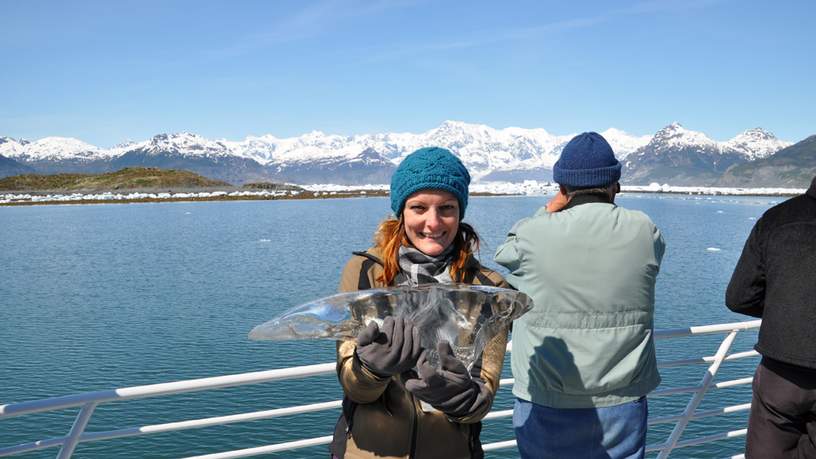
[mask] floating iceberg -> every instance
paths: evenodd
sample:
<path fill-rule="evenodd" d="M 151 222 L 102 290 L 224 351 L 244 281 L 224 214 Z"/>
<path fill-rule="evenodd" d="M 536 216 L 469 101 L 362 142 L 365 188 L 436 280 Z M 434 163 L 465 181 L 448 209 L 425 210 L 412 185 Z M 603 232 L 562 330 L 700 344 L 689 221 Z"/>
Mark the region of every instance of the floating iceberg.
<path fill-rule="evenodd" d="M 450 342 L 456 356 L 469 368 L 478 357 L 487 343 L 513 321 L 532 308 L 532 301 L 526 294 L 513 290 L 495 287 L 460 284 L 428 284 L 417 287 L 399 287 L 364 290 L 334 295 L 298 306 L 271 320 L 254 328 L 249 334 L 249 338 L 255 340 L 332 339 L 343 339 L 354 338 L 360 330 L 373 320 L 380 324 L 386 316 L 405 317 L 413 321 L 420 331 L 421 346 L 428 351 L 429 363 L 436 364 L 436 344 L 443 339 Z"/>

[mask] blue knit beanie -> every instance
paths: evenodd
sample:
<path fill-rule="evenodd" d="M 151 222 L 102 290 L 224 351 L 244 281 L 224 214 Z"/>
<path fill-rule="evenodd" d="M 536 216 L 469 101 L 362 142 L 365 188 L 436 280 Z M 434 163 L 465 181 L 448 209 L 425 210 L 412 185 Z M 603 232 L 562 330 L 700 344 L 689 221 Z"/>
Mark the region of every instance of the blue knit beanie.
<path fill-rule="evenodd" d="M 553 170 L 553 179 L 557 184 L 578 188 L 606 187 L 619 180 L 621 175 L 621 164 L 616 158 L 610 145 L 602 136 L 594 132 L 586 132 L 574 137 L 563 149 L 559 159 L 555 164 Z"/>
<path fill-rule="evenodd" d="M 470 181 L 470 175 L 462 162 L 447 149 L 436 147 L 418 149 L 406 157 L 400 164 L 392 176 L 390 188 L 391 207 L 397 217 L 401 214 L 406 200 L 412 193 L 422 190 L 430 189 L 447 191 L 454 195 L 459 201 L 460 221 L 464 216 L 468 201 L 468 189 Z"/>

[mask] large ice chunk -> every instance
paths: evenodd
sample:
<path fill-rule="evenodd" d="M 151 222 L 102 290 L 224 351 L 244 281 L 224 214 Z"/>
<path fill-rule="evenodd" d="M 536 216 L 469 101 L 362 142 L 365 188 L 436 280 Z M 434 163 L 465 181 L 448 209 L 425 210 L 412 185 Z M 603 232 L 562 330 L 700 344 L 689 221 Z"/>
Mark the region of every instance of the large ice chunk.
<path fill-rule="evenodd" d="M 356 337 L 359 330 L 373 320 L 380 324 L 386 316 L 403 316 L 412 320 L 419 328 L 422 347 L 429 351 L 429 361 L 434 364 L 437 360 L 436 345 L 441 340 L 449 341 L 457 357 L 469 368 L 478 357 L 487 343 L 514 320 L 532 308 L 532 300 L 526 295 L 518 291 L 495 287 L 460 284 L 427 284 L 417 287 L 399 287 L 364 290 L 333 295 L 298 306 L 271 320 L 254 328 L 248 336 L 254 340 L 284 340 L 321 338 L 328 339 L 344 339 Z"/>

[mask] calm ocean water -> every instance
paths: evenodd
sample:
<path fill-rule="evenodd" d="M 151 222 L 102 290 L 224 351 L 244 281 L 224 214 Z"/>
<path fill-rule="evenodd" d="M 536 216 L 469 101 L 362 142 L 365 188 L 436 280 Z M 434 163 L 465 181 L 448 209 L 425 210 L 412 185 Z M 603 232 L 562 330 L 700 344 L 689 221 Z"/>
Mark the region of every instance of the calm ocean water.
<path fill-rule="evenodd" d="M 334 342 L 257 343 L 245 338 L 251 328 L 293 305 L 335 292 L 340 270 L 352 251 L 368 248 L 375 225 L 389 213 L 385 197 L 347 200 L 271 201 L 0 207 L 0 404 L 88 391 L 334 361 Z M 656 322 L 658 328 L 747 320 L 723 307 L 724 290 L 752 224 L 778 198 L 623 195 L 619 204 L 647 212 L 662 230 L 668 246 L 658 284 Z M 105 405 L 96 410 L 88 431 L 100 431 L 334 400 L 342 395 L 334 376 L 322 377 Z M 80 444 L 75 458 L 154 457 L 168 458 L 225 451 L 330 434 L 338 412 L 327 412 L 186 431 Z M 484 241 L 480 259 L 493 268 L 492 254 L 512 224 L 544 204 L 546 197 L 473 197 L 466 220 L 475 225 Z M 77 410 L 0 420 L 0 447 L 67 434 Z M 721 337 L 665 340 L 658 344 L 659 359 L 713 356 Z M 692 422 L 683 438 L 743 428 L 748 415 L 743 413 Z M 675 451 L 672 457 L 725 457 L 741 450 L 743 438 Z M 702 409 L 750 401 L 749 386 L 711 391 L 703 401 Z M 703 376 L 704 365 L 663 370 L 663 388 L 697 384 Z M 649 401 L 651 416 L 678 413 L 689 398 L 688 394 Z M 483 442 L 511 439 L 510 419 L 486 421 Z M 718 380 L 749 376 L 757 362 L 756 358 L 724 364 Z M 325 445 L 268 457 L 325 457 Z M 649 443 L 663 442 L 672 428 L 671 423 L 650 427 Z M 494 408 L 505 409 L 513 405 L 509 387 L 502 388 Z M 756 335 L 743 332 L 733 351 L 750 350 Z M 56 448 L 18 456 L 24 458 L 55 457 Z M 517 457 L 512 449 L 488 457 Z M 510 376 L 508 357 L 504 377 Z"/>

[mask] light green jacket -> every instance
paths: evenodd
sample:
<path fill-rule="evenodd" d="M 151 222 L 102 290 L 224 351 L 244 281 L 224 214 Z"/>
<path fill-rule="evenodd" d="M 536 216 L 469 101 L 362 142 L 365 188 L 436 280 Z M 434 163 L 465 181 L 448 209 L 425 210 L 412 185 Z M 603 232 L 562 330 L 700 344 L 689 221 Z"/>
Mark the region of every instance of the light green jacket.
<path fill-rule="evenodd" d="M 633 401 L 653 390 L 660 382 L 654 349 L 653 326 L 655 283 L 665 246 L 661 233 L 644 213 L 626 209 L 605 202 L 588 202 L 554 213 L 541 209 L 533 217 L 519 220 L 496 253 L 495 261 L 509 269 L 508 283 L 531 296 L 535 304 L 532 310 L 514 322 L 512 337 L 512 369 L 515 380 L 513 393 L 519 398 L 553 408 L 581 408 L 611 406 Z"/>

